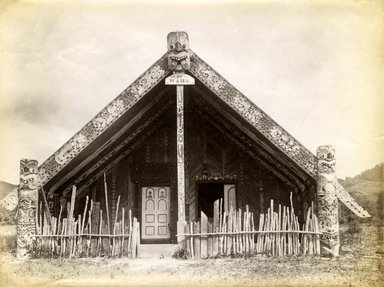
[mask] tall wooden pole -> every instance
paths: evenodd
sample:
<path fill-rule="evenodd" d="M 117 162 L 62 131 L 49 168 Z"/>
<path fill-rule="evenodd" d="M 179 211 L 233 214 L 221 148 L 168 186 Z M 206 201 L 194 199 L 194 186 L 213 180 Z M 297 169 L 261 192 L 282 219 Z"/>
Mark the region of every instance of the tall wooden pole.
<path fill-rule="evenodd" d="M 170 71 L 173 71 L 173 75 L 166 78 L 164 83 L 167 85 L 176 85 L 177 109 L 176 107 L 177 123 L 177 187 L 178 209 L 177 234 L 179 235 L 183 234 L 186 222 L 185 205 L 185 172 L 184 137 L 184 85 L 194 85 L 195 82 L 193 78 L 185 73 L 190 67 L 190 61 L 189 38 L 187 33 L 182 31 L 178 31 L 174 32 L 170 32 L 167 37 L 168 55 L 168 67 Z M 183 244 L 184 240 L 184 236 L 178 236 L 177 240 L 179 245 Z"/>
<path fill-rule="evenodd" d="M 184 165 L 185 161 L 184 156 L 184 89 L 183 85 L 176 85 L 177 96 L 177 156 L 177 166 L 178 202 L 178 221 L 185 221 L 185 174 Z"/>
<path fill-rule="evenodd" d="M 36 230 L 36 215 L 38 203 L 38 191 L 37 187 L 38 183 L 37 175 L 38 171 L 38 162 L 35 160 L 22 159 L 20 162 L 20 182 L 18 190 L 18 201 L 17 224 L 17 259 L 27 259 L 32 257 L 35 240 Z"/>
<path fill-rule="evenodd" d="M 320 232 L 322 232 L 320 243 L 321 243 L 321 254 L 324 256 L 329 256 L 334 257 L 339 256 L 340 243 L 339 232 L 338 200 L 336 194 L 338 183 L 335 171 L 336 160 L 335 157 L 335 147 L 328 145 L 320 146 L 317 151 L 317 165 L 318 169 L 317 180 L 317 192 L 318 214 Z"/>
<path fill-rule="evenodd" d="M 184 141 L 184 85 L 194 85 L 194 79 L 190 76 L 181 72 L 178 72 L 171 76 L 166 79 L 166 85 L 176 85 L 176 104 L 177 132 L 176 136 L 177 142 L 177 187 L 178 209 L 177 234 L 179 235 L 185 232 L 186 219 L 185 200 L 186 179 L 185 176 L 185 164 Z M 182 245 L 184 241 L 184 236 L 178 236 L 177 240 L 179 245 Z"/>
<path fill-rule="evenodd" d="M 111 232 L 110 224 L 109 211 L 108 197 L 107 180 L 106 174 L 104 171 L 104 185 L 105 197 L 106 213 L 107 220 L 108 232 Z"/>

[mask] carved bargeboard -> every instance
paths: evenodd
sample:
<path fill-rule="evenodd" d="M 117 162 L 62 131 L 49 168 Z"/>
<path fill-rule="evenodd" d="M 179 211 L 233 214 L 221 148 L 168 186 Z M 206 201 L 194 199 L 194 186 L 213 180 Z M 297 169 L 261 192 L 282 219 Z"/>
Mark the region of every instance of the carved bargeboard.
<path fill-rule="evenodd" d="M 363 218 L 367 218 L 371 217 L 369 213 L 357 203 L 349 193 L 341 186 L 339 182 L 337 182 L 336 188 L 336 195 L 339 200 L 356 215 L 359 217 Z"/>

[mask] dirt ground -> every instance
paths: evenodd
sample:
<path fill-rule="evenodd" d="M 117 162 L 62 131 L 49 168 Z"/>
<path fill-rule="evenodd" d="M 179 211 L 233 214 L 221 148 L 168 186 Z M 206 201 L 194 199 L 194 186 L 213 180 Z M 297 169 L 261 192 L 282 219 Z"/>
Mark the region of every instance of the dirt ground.
<path fill-rule="evenodd" d="M 383 228 L 364 226 L 360 245 L 356 242 L 343 245 L 340 258 L 334 259 L 315 257 L 268 258 L 263 255 L 245 259 L 241 258 L 208 259 L 202 260 L 152 259 L 82 259 L 66 260 L 52 259 L 37 259 L 24 262 L 16 260 L 12 253 L 6 252 L 1 256 L 0 286 L 384 286 L 384 279 Z"/>

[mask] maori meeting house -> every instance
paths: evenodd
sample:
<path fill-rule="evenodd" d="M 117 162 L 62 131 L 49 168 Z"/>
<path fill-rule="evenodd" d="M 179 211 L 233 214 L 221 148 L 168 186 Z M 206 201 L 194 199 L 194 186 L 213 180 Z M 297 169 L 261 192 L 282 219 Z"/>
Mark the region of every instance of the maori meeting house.
<path fill-rule="evenodd" d="M 163 256 L 170 254 L 195 258 L 203 258 L 235 254 L 240 255 L 261 254 L 267 256 L 311 255 L 338 256 L 340 247 L 338 210 L 339 201 L 360 217 L 369 217 L 368 213 L 354 201 L 338 182 L 335 172 L 335 149 L 328 145 L 320 146 L 315 155 L 301 144 L 289 133 L 228 82 L 193 51 L 189 48 L 189 38 L 186 32 L 170 32 L 167 38 L 168 51 L 44 162 L 39 165 L 34 159 L 21 159 L 19 191 L 17 254 L 18 258 L 59 257 L 128 257 Z"/>

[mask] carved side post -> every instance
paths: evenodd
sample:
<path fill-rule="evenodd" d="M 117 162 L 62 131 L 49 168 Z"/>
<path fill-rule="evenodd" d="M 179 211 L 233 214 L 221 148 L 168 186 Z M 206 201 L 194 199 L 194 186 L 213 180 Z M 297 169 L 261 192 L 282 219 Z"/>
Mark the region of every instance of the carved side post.
<path fill-rule="evenodd" d="M 337 182 L 337 178 L 335 172 L 335 166 L 336 162 L 335 155 L 335 147 L 328 145 L 320 146 L 317 151 L 317 165 L 318 169 L 317 180 L 317 193 L 318 215 L 320 232 L 322 232 L 321 239 L 321 254 L 324 256 L 329 256 L 334 257 L 339 256 L 340 243 L 339 234 L 338 200 L 336 196 Z"/>
<path fill-rule="evenodd" d="M 35 160 L 22 159 L 20 162 L 20 182 L 18 192 L 19 204 L 18 202 L 17 223 L 17 259 L 27 259 L 32 257 L 35 240 L 36 230 L 36 211 L 38 203 L 37 175 L 38 171 L 38 162 Z"/>

